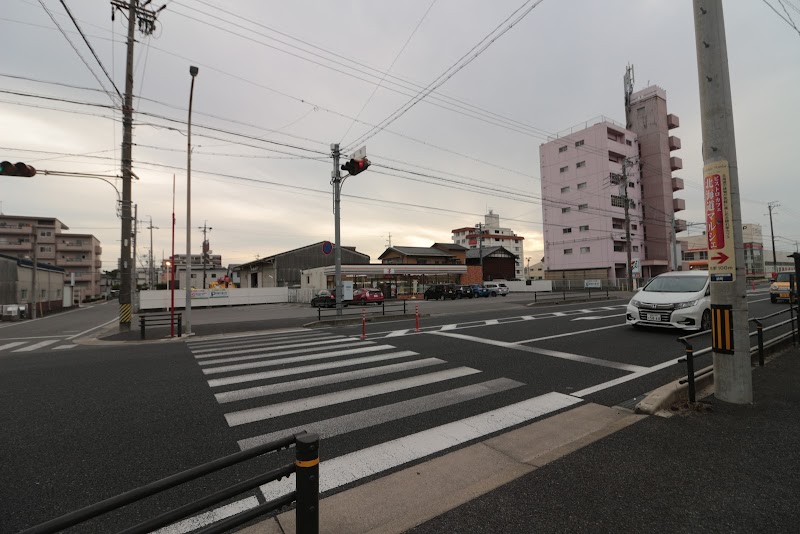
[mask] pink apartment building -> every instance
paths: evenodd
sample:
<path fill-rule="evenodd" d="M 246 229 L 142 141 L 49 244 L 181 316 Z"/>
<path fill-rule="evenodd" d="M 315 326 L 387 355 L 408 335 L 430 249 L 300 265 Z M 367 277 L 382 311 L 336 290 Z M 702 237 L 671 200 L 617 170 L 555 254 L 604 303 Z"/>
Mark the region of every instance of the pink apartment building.
<path fill-rule="evenodd" d="M 666 94 L 663 89 L 653 86 L 632 94 L 629 129 L 603 116 L 579 131 L 572 130 L 540 146 L 540 165 L 542 184 L 545 260 L 545 279 L 624 279 L 627 275 L 627 253 L 630 246 L 632 260 L 638 260 L 639 270 L 634 276 L 647 278 L 678 268 L 681 249 L 675 247 L 675 232 L 685 231 L 685 221 L 674 220 L 674 212 L 685 208 L 684 199 L 673 199 L 672 193 L 683 188 L 683 180 L 672 177 L 672 171 L 681 168 L 680 158 L 671 156 L 671 151 L 680 148 L 680 140 L 669 135 L 669 130 L 678 126 L 678 117 L 666 114 Z M 630 243 L 626 240 L 625 207 L 626 191 L 631 224 Z M 622 179 L 624 163 L 626 179 Z"/>

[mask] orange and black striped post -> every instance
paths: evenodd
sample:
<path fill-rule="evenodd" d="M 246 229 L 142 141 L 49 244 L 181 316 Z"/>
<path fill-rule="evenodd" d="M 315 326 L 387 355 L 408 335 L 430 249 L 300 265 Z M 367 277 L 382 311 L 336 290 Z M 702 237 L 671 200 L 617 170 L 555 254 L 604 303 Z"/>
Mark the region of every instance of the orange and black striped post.
<path fill-rule="evenodd" d="M 733 315 L 732 305 L 716 305 L 712 304 L 711 308 L 712 318 L 712 345 L 714 352 L 725 354 L 734 354 Z"/>
<path fill-rule="evenodd" d="M 301 434 L 296 437 L 296 488 L 297 496 L 296 519 L 296 534 L 318 534 L 319 530 L 319 436 L 315 434 Z"/>

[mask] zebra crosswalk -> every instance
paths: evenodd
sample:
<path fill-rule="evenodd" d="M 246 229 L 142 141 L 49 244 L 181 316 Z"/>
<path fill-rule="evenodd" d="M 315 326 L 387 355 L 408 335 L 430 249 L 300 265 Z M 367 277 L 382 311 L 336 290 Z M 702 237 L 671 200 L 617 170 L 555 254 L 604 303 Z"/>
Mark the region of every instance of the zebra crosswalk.
<path fill-rule="evenodd" d="M 34 339 L 14 340 L 0 340 L 0 353 L 5 352 L 31 352 L 41 350 L 66 350 L 78 346 L 67 341 L 65 345 L 65 340 L 60 338 L 50 339 L 32 338 Z"/>
<path fill-rule="evenodd" d="M 519 394 L 523 401 L 502 404 L 504 398 L 493 403 L 498 409 L 482 412 L 483 401 L 525 386 L 522 382 L 503 377 L 487 376 L 479 369 L 449 362 L 444 359 L 396 347 L 387 339 L 376 342 L 323 331 L 294 330 L 275 333 L 260 333 L 205 340 L 188 340 L 188 345 L 216 400 L 223 409 L 225 420 L 242 451 L 303 430 L 316 433 L 324 440 L 389 423 L 412 420 L 406 428 L 415 428 L 414 417 L 422 418 L 438 410 L 436 421 L 450 420 L 443 425 L 432 427 L 420 422 L 418 429 L 398 438 L 396 432 L 384 442 L 360 448 L 354 443 L 348 452 L 322 463 L 334 462 L 350 474 L 329 475 L 324 490 L 331 489 L 521 423 L 580 402 L 577 398 L 557 393 L 549 393 L 528 399 Z M 262 493 L 270 499 L 291 490 L 292 481 L 283 480 L 281 484 L 261 487 Z"/>

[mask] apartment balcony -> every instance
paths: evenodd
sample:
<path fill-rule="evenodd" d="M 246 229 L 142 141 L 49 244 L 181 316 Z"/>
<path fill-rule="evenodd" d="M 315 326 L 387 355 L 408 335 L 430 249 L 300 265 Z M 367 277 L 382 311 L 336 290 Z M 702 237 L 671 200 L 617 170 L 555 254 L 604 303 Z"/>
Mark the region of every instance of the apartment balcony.
<path fill-rule="evenodd" d="M 673 114 L 668 114 L 667 117 L 667 123 L 668 129 L 671 129 L 678 128 L 680 125 L 679 117 Z"/>
<path fill-rule="evenodd" d="M 675 150 L 679 150 L 681 147 L 681 139 L 675 136 L 671 136 L 668 138 L 669 150 L 671 151 Z"/>
<path fill-rule="evenodd" d="M 4 252 L 9 251 L 31 251 L 32 255 L 32 247 L 31 243 L 10 243 L 6 244 L 0 243 L 0 251 Z"/>
<path fill-rule="evenodd" d="M 98 257 L 99 256 L 102 254 L 102 247 L 98 245 L 96 246 L 95 247 L 95 253 Z"/>
<path fill-rule="evenodd" d="M 670 157 L 670 166 L 672 171 L 674 171 L 682 169 L 682 159 L 678 157 Z"/>
<path fill-rule="evenodd" d="M 687 223 L 685 220 L 681 219 L 675 219 L 675 231 L 676 233 L 686 231 L 687 229 Z"/>
<path fill-rule="evenodd" d="M 59 251 L 83 251 L 88 252 L 92 250 L 92 246 L 91 243 L 87 242 L 80 243 L 76 242 L 63 242 L 58 244 Z"/>
<path fill-rule="evenodd" d="M 59 260 L 59 265 L 67 269 L 72 269 L 78 267 L 92 267 L 94 263 L 91 258 L 65 258 Z"/>
<path fill-rule="evenodd" d="M 681 198 L 673 198 L 673 211 L 675 212 L 685 210 L 685 200 Z"/>
<path fill-rule="evenodd" d="M 33 231 L 31 226 L 16 226 L 6 225 L 4 226 L 0 225 L 0 235 L 32 235 Z"/>
<path fill-rule="evenodd" d="M 684 181 L 682 178 L 674 177 L 671 179 L 672 183 L 672 191 L 674 192 L 685 189 L 684 188 Z"/>
<path fill-rule="evenodd" d="M 74 277 L 76 282 L 91 282 L 93 279 L 93 273 L 89 272 L 75 272 Z M 67 273 L 66 276 L 67 280 L 71 277 L 72 273 Z"/>

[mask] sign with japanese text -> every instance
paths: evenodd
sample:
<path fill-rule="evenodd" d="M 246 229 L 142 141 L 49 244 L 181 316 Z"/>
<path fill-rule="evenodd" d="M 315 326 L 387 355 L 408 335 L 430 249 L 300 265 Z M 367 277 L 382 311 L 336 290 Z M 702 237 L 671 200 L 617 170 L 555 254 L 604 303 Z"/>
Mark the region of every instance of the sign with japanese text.
<path fill-rule="evenodd" d="M 704 190 L 706 229 L 708 248 L 708 269 L 712 282 L 731 282 L 735 280 L 735 254 L 733 228 L 729 168 L 727 161 L 718 161 L 704 166 Z"/>

